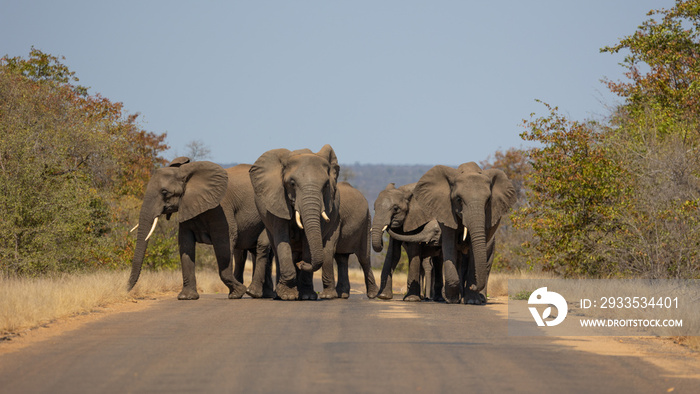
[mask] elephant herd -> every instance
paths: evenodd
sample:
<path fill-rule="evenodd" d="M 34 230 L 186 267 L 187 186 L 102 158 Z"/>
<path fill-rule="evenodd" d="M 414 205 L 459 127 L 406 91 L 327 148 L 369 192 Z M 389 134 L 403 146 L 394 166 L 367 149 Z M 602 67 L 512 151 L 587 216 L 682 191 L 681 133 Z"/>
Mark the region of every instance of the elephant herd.
<path fill-rule="evenodd" d="M 139 277 L 148 241 L 162 214 L 168 219 L 176 212 L 179 223 L 178 240 L 184 286 L 177 299 L 186 300 L 198 299 L 195 272 L 195 246 L 197 242 L 213 245 L 221 280 L 229 288 L 229 298 L 240 298 L 246 293 L 255 298 L 276 298 L 284 300 L 307 300 L 349 297 L 348 257 L 355 253 L 364 274 L 366 293 L 369 298 L 392 299 L 392 275 L 404 247 L 409 259 L 409 268 L 406 301 L 429 299 L 451 303 L 481 304 L 486 302 L 486 287 L 495 249 L 495 233 L 501 218 L 515 201 L 515 189 L 504 172 L 494 169 L 483 170 L 472 161 L 455 168 L 438 165 L 426 172 L 417 183 L 398 187 L 391 183 L 376 197 L 373 220 L 363 194 L 346 182 L 337 182 L 340 168 L 335 153 L 329 144 L 317 151 L 276 149 L 263 153 L 253 165 L 242 164 L 226 169 L 207 161 L 192 162 L 186 157 L 175 158 L 167 167 L 156 169 L 147 185 L 139 218 L 136 244 L 128 287 L 132 290 Z M 383 232 L 389 233 L 389 244 L 378 288 L 370 263 L 370 243 L 376 252 L 383 250 Z M 248 253 L 253 263 L 252 281 L 247 288 L 243 283 L 243 271 Z M 323 290 L 317 294 L 313 286 L 313 272 L 322 271 Z M 273 256 L 277 263 L 276 284 L 272 280 Z M 337 265 L 337 284 L 333 263 Z"/>

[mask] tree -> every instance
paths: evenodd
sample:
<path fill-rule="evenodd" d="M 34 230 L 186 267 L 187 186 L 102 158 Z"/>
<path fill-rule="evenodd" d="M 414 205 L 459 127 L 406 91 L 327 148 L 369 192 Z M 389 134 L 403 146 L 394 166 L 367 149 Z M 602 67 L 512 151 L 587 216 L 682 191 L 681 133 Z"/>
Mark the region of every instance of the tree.
<path fill-rule="evenodd" d="M 56 57 L 32 48 L 29 59 L 3 57 L 0 61 L 0 219 L 0 272 L 21 274 L 38 274 L 120 264 L 129 247 L 123 237 L 114 234 L 127 226 L 133 209 L 131 203 L 140 194 L 153 168 L 166 162 L 158 154 L 168 147 L 163 143 L 165 136 L 143 131 L 136 123 L 137 115 L 123 116 L 121 103 L 113 103 L 98 95 L 87 95 L 87 88 L 70 84 L 77 81 L 72 72 Z"/>
<path fill-rule="evenodd" d="M 541 264 L 545 269 L 554 270 L 567 275 L 583 274 L 590 275 L 599 275 L 612 272 L 615 267 L 607 267 L 608 260 L 601 253 L 601 245 L 609 244 L 615 231 L 620 228 L 619 211 L 628 192 L 625 186 L 625 170 L 610 158 L 603 141 L 608 130 L 595 123 L 570 121 L 558 113 L 558 108 L 544 104 L 549 112 L 548 116 L 524 121 L 524 126 L 529 130 L 521 134 L 522 139 L 540 142 L 543 147 L 530 149 L 529 154 L 533 169 L 526 179 L 528 185 L 527 204 L 513 216 L 515 227 L 532 229 L 536 238 L 533 246 L 536 253 L 530 253 L 530 264 Z"/>
<path fill-rule="evenodd" d="M 208 159 L 211 157 L 211 149 L 201 140 L 194 140 L 189 142 L 186 146 L 186 152 L 185 156 L 189 157 L 191 161 L 198 161 Z"/>
<path fill-rule="evenodd" d="M 645 111 L 651 108 L 663 114 L 659 119 L 665 118 L 665 122 L 673 121 L 690 123 L 693 128 L 687 129 L 697 134 L 700 115 L 700 0 L 677 0 L 675 6 L 668 10 L 663 9 L 649 11 L 648 16 L 662 15 L 661 22 L 652 18 L 642 23 L 634 34 L 624 37 L 617 45 L 603 47 L 600 52 L 617 53 L 624 50 L 629 52 L 621 65 L 627 69 L 625 74 L 629 81 L 605 81 L 610 90 L 627 99 L 624 110 L 634 112 Z"/>

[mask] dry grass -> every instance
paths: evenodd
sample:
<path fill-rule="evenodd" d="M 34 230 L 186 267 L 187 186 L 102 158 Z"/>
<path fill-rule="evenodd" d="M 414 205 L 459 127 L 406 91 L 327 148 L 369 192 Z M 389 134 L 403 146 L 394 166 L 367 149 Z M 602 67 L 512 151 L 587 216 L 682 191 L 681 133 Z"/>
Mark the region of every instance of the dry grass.
<path fill-rule="evenodd" d="M 88 313 L 96 308 L 103 307 L 110 304 L 166 294 L 174 294 L 180 290 L 182 285 L 182 279 L 180 271 L 143 272 L 137 284 L 131 293 L 127 293 L 126 286 L 129 272 L 120 272 L 106 271 L 94 273 L 75 275 L 63 275 L 51 278 L 9 278 L 0 276 L 0 334 L 11 334 L 47 324 L 57 319 Z M 198 292 L 205 293 L 229 292 L 216 273 L 209 271 L 202 271 L 197 273 Z"/>

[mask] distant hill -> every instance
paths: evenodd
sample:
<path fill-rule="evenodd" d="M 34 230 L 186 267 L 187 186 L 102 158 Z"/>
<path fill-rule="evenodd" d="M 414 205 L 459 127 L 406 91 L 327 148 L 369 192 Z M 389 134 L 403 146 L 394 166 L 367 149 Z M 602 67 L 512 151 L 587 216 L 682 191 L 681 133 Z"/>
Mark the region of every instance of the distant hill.
<path fill-rule="evenodd" d="M 341 164 L 341 172 L 339 178 L 340 181 L 346 181 L 361 191 L 367 199 L 373 215 L 373 207 L 374 201 L 380 192 L 386 188 L 387 184 L 393 182 L 397 187 L 418 181 L 421 176 L 433 166 L 431 165 L 399 165 L 377 164 Z M 225 168 L 232 167 L 238 163 L 232 163 L 230 164 L 220 164 Z"/>
<path fill-rule="evenodd" d="M 368 201 L 372 212 L 374 201 L 380 192 L 385 189 L 388 183 L 395 183 L 396 187 L 415 182 L 419 180 L 422 175 L 432 167 L 432 165 L 399 165 L 377 164 L 359 164 L 341 164 L 341 171 L 339 180 L 345 180 L 358 189 L 364 194 Z"/>

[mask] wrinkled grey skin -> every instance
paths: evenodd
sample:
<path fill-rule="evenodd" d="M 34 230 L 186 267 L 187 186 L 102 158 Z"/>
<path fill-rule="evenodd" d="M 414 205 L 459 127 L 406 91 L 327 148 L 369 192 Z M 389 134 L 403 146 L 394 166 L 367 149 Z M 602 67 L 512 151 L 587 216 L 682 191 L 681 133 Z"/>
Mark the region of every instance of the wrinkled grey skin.
<path fill-rule="evenodd" d="M 242 164 L 225 170 L 218 165 L 207 161 L 190 162 L 188 158 L 181 157 L 172 161 L 169 167 L 157 169 L 152 175 L 145 192 L 139 218 L 137 240 L 128 287 L 129 291 L 133 288 L 139 277 L 148 242 L 146 238 L 156 218 L 164 214 L 168 220 L 173 213 L 178 212 L 179 229 L 178 236 L 184 287 L 178 296 L 179 300 L 195 300 L 199 298 L 196 288 L 195 267 L 195 246 L 197 242 L 213 245 L 221 280 L 229 289 L 229 298 L 240 298 L 247 292 L 256 297 L 271 296 L 271 276 L 266 277 L 266 269 L 269 252 L 269 243 L 264 235 L 264 227 L 254 203 L 252 185 L 248 176 L 250 165 Z M 255 261 L 253 279 L 249 290 L 234 277 L 232 267 L 234 255 L 243 256 L 235 261 L 237 265 L 245 264 L 245 252 L 251 253 Z"/>
<path fill-rule="evenodd" d="M 371 223 L 371 218 L 367 201 L 363 194 L 346 182 L 342 182 L 337 185 L 340 196 L 340 203 L 339 210 L 340 220 L 339 235 L 334 255 L 338 270 L 338 283 L 336 287 L 338 297 L 345 299 L 349 297 L 350 287 L 348 272 L 348 260 L 350 254 L 355 254 L 363 271 L 367 296 L 371 299 L 377 296 L 378 290 L 373 273 L 371 269 L 369 232 Z M 333 277 L 333 266 L 324 264 L 323 268 L 324 272 L 323 277 Z"/>
<path fill-rule="evenodd" d="M 457 303 L 461 300 L 467 304 L 481 304 L 486 302 L 486 288 L 495 250 L 495 233 L 502 217 L 516 201 L 516 194 L 512 183 L 502 171 L 496 169 L 482 170 L 476 163 L 471 162 L 460 165 L 457 169 L 439 165 L 432 168 L 421 177 L 414 190 L 414 197 L 428 214 L 440 221 L 442 232 L 442 247 L 444 262 L 445 298 L 448 303 Z M 467 239 L 463 239 L 465 228 L 468 229 Z"/>
<path fill-rule="evenodd" d="M 403 299 L 407 301 L 419 301 L 424 297 L 430 297 L 437 302 L 442 300 L 441 248 L 439 246 L 440 239 L 435 240 L 435 222 L 428 226 L 432 219 L 413 198 L 414 183 L 397 188 L 392 182 L 378 195 L 374 205 L 375 213 L 371 230 L 373 250 L 380 252 L 383 248 L 383 232 L 385 228 L 392 231 L 394 236 L 390 236 L 388 248 L 383 267 L 381 277 L 379 299 L 393 299 L 393 273 L 400 258 L 402 245 L 406 251 L 409 259 L 409 271 L 407 281 L 407 293 Z M 432 292 L 426 290 L 421 284 L 426 281 L 420 277 L 421 267 L 424 271 L 427 266 L 428 270 L 427 276 L 432 276 L 433 280 L 428 279 L 429 284 L 428 289 L 433 288 Z M 396 239 L 403 235 L 411 238 Z"/>
<path fill-rule="evenodd" d="M 307 149 L 294 151 L 283 149 L 276 149 L 263 153 L 249 171 L 255 194 L 255 201 L 259 214 L 263 221 L 278 264 L 279 273 L 276 291 L 278 297 L 283 300 L 314 300 L 319 296 L 313 291 L 312 273 L 326 264 L 332 264 L 339 233 L 339 213 L 340 195 L 337 191 L 337 180 L 339 169 L 337 158 L 331 146 L 327 144 L 316 153 Z M 333 278 L 323 275 L 324 290 L 320 293 L 321 298 L 336 298 L 337 294 Z M 295 218 L 298 211 L 303 229 L 298 226 Z M 324 211 L 328 220 L 322 217 Z"/>

